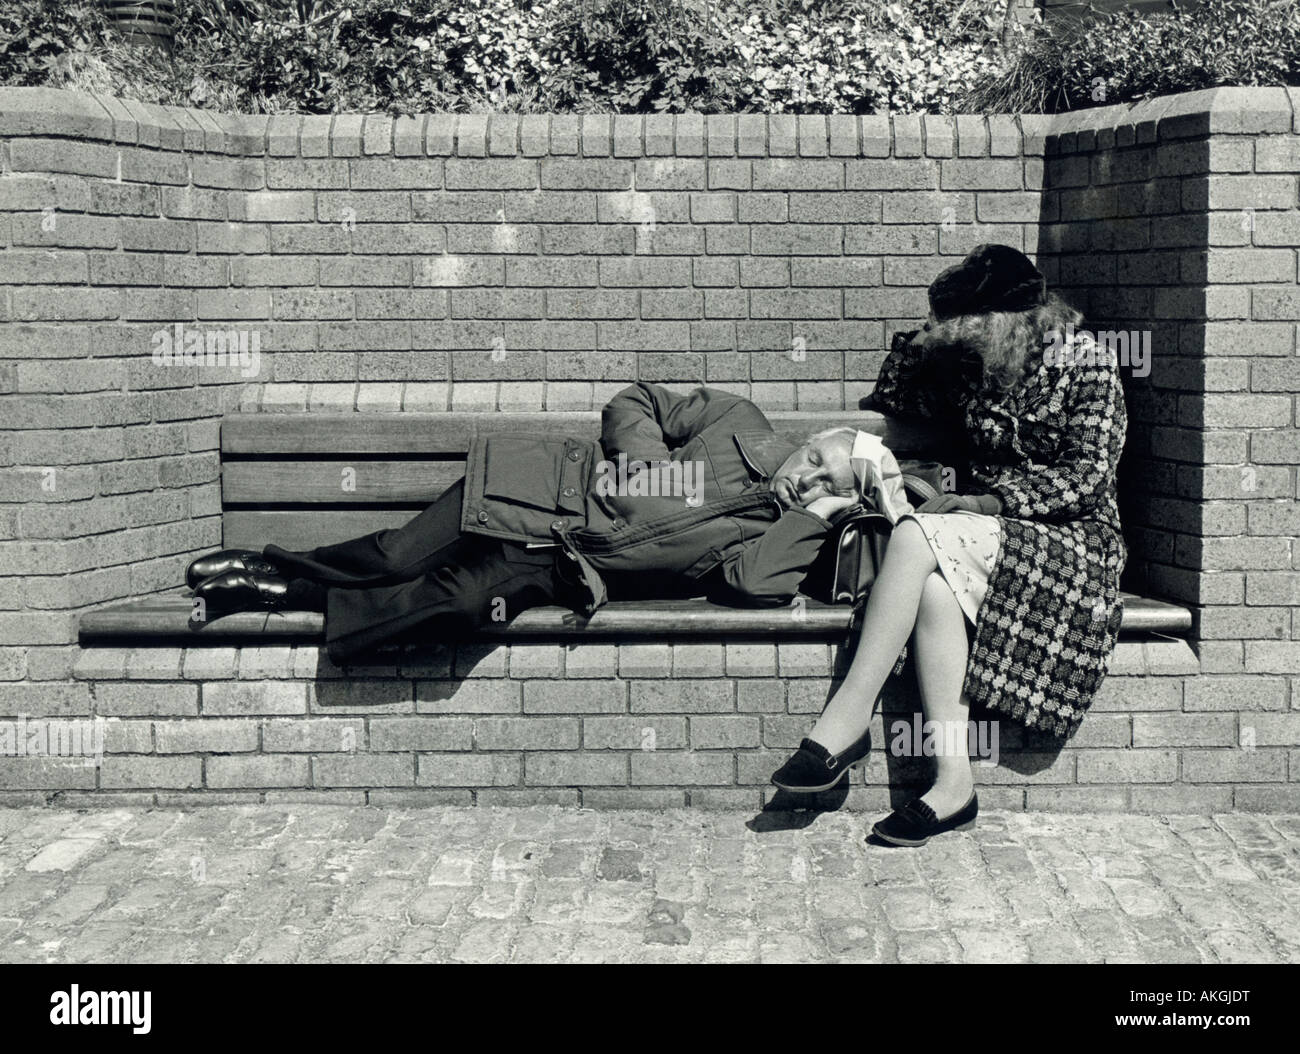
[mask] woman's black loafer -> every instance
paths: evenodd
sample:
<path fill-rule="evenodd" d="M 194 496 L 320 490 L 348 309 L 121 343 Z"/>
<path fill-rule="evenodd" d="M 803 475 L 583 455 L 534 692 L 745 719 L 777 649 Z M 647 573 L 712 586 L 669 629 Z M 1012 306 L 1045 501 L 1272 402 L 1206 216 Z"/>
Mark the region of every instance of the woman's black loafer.
<path fill-rule="evenodd" d="M 194 596 L 203 599 L 212 609 L 220 611 L 274 610 L 284 607 L 287 603 L 288 579 L 278 575 L 269 575 L 240 570 L 229 570 L 204 580 L 194 589 Z"/>
<path fill-rule="evenodd" d="M 973 792 L 967 804 L 950 816 L 940 820 L 930 806 L 920 798 L 916 798 L 874 825 L 872 833 L 882 840 L 897 846 L 917 847 L 923 845 L 933 836 L 951 830 L 967 830 L 973 828 L 978 811 L 978 796 Z"/>
<path fill-rule="evenodd" d="M 851 768 L 862 762 L 870 751 L 870 730 L 839 754 L 832 754 L 823 746 L 810 738 L 804 738 L 791 758 L 773 774 L 771 782 L 780 789 L 798 793 L 815 793 L 829 790 L 838 784 Z"/>
<path fill-rule="evenodd" d="M 231 570 L 249 571 L 265 575 L 276 575 L 280 570 L 273 564 L 266 560 L 262 553 L 256 551 L 236 549 L 229 549 L 206 555 L 198 558 L 190 563 L 186 572 L 186 583 L 191 590 L 207 579 Z"/>

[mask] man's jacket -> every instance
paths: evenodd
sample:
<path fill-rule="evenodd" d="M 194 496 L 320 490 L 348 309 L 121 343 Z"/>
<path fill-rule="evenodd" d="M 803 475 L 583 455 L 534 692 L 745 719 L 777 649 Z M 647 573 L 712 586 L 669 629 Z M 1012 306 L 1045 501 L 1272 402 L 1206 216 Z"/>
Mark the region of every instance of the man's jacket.
<path fill-rule="evenodd" d="M 461 530 L 520 543 L 558 543 L 582 574 L 589 615 L 606 600 L 601 571 L 672 573 L 697 578 L 721 566 L 723 579 L 737 602 L 781 604 L 793 599 L 830 526 L 825 519 L 800 507 L 783 511 L 770 487 L 772 476 L 799 444 L 775 432 L 760 410 L 746 399 L 704 386 L 682 396 L 656 384 L 640 382 L 617 394 L 603 410 L 601 440 L 507 432 L 476 437 L 468 453 Z"/>

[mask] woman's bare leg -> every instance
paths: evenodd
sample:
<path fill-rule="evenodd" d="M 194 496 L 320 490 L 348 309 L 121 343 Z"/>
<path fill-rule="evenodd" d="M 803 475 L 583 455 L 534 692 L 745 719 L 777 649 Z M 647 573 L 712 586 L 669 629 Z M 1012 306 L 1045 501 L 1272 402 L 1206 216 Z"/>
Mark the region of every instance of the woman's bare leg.
<path fill-rule="evenodd" d="M 834 754 L 841 752 L 862 736 L 870 722 L 879 693 L 916 624 L 923 590 L 937 564 L 921 526 L 913 519 L 904 519 L 896 526 L 889 541 L 882 566 L 868 598 L 858 646 L 844 679 L 808 736 Z"/>
<path fill-rule="evenodd" d="M 927 731 L 933 728 L 936 770 L 936 782 L 922 797 L 942 820 L 967 804 L 973 789 L 973 778 L 969 755 L 969 704 L 962 691 L 969 649 L 964 616 L 958 601 L 939 571 L 928 575 L 922 594 L 913 639 L 914 659 Z"/>

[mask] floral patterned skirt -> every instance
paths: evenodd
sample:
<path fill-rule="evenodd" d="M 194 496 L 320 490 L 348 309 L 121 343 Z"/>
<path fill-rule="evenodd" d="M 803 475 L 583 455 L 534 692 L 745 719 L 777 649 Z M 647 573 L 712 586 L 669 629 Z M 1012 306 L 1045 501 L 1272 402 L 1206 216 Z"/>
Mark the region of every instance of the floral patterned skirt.
<path fill-rule="evenodd" d="M 974 626 L 979 609 L 984 599 L 1001 540 L 1001 530 L 997 517 L 963 510 L 946 513 L 913 513 L 903 517 L 915 519 L 925 534 L 943 577 L 952 590 L 970 624 Z"/>

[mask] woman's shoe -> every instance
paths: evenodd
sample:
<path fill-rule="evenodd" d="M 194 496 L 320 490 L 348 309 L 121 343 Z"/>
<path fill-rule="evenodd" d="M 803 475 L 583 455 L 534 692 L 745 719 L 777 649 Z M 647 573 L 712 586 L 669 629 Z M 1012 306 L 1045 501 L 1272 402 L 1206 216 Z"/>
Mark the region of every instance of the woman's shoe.
<path fill-rule="evenodd" d="M 206 580 L 229 570 L 243 570 L 265 575 L 278 575 L 279 569 L 265 558 L 260 552 L 240 549 L 228 549 L 209 554 L 198 558 L 189 564 L 186 573 L 186 582 L 188 587 L 193 589 Z"/>
<path fill-rule="evenodd" d="M 933 836 L 951 830 L 967 830 L 973 828 L 978 811 L 978 797 L 973 791 L 971 797 L 962 808 L 947 818 L 939 819 L 931 807 L 919 797 L 913 800 L 874 825 L 873 833 L 884 841 L 897 846 L 917 847 L 923 845 Z"/>
<path fill-rule="evenodd" d="M 851 768 L 861 763 L 869 753 L 871 744 L 869 729 L 855 742 L 839 754 L 832 754 L 823 746 L 810 738 L 804 738 L 791 758 L 772 775 L 771 782 L 780 789 L 798 793 L 815 793 L 831 789 L 838 784 Z"/>
<path fill-rule="evenodd" d="M 277 610 L 286 606 L 289 581 L 283 576 L 240 570 L 227 570 L 203 581 L 194 589 L 194 596 L 203 599 L 211 609 L 222 611 Z"/>

